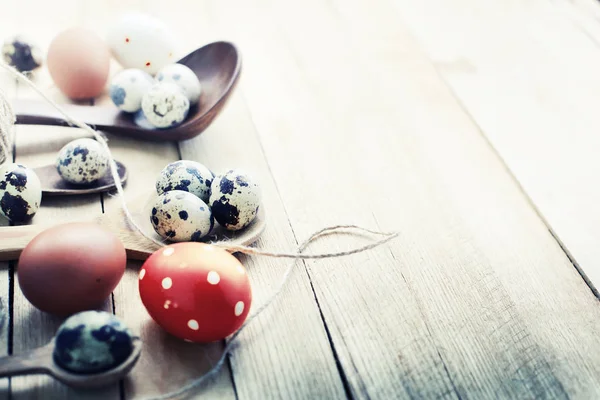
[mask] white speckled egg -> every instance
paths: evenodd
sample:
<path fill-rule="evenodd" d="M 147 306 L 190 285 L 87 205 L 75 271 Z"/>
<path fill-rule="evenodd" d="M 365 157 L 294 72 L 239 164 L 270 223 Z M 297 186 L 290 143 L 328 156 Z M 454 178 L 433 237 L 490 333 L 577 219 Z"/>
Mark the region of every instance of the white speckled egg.
<path fill-rule="evenodd" d="M 201 87 L 200 82 L 196 74 L 187 66 L 180 64 L 171 64 L 162 68 L 156 75 L 156 80 L 160 82 L 169 82 L 178 85 L 186 95 L 191 104 L 196 104 L 199 100 L 201 92 Z"/>
<path fill-rule="evenodd" d="M 178 56 L 178 42 L 172 31 L 161 21 L 151 16 L 140 13 L 130 13 L 121 16 L 109 30 L 107 37 L 107 43 L 113 55 L 124 68 L 136 68 L 141 69 L 153 75 L 163 67 L 176 61 Z"/>
<path fill-rule="evenodd" d="M 107 154 L 101 144 L 95 140 L 88 138 L 82 138 L 70 142 L 60 150 L 55 165 L 60 176 L 68 182 L 76 184 L 89 184 L 104 176 L 107 172 L 109 168 L 109 159 Z"/>
<path fill-rule="evenodd" d="M 32 218 L 40 207 L 42 195 L 42 190 L 40 180 L 33 170 L 23 165 L 11 163 L 7 163 L 0 166 L 0 214 L 13 222 L 25 222 Z"/>
<path fill-rule="evenodd" d="M 179 86 L 171 83 L 161 83 L 159 82 L 150 88 L 148 92 L 144 95 L 142 102 L 142 110 L 147 120 L 154 126 L 158 128 L 165 128 L 174 127 L 182 123 L 187 116 L 189 110 L 190 104 L 188 99 Z"/>
<path fill-rule="evenodd" d="M 214 226 L 214 220 L 208 205 L 199 198 L 191 193 L 179 190 L 173 190 L 159 195 L 152 209 L 150 219 L 155 230 L 161 237 L 175 242 L 198 241 L 209 235 Z"/>
<path fill-rule="evenodd" d="M 257 215 L 260 203 L 260 189 L 258 184 L 252 177 L 240 170 L 230 170 L 226 174 L 217 176 L 213 181 L 211 188 L 211 194 L 209 202 L 214 217 L 220 225 L 229 230 L 238 230 L 242 229 L 251 223 Z"/>
<path fill-rule="evenodd" d="M 162 170 L 156 183 L 157 194 L 161 194 L 173 190 L 180 190 L 192 193 L 208 204 L 210 193 L 210 189 L 214 175 L 209 169 L 202 164 L 194 161 L 186 160 L 183 160 L 171 163 Z"/>
<path fill-rule="evenodd" d="M 142 98 L 154 83 L 154 81 L 151 75 L 139 69 L 126 69 L 121 71 L 112 78 L 109 89 L 110 98 L 116 106 L 123 111 L 128 112 L 136 112 L 141 109 Z"/>

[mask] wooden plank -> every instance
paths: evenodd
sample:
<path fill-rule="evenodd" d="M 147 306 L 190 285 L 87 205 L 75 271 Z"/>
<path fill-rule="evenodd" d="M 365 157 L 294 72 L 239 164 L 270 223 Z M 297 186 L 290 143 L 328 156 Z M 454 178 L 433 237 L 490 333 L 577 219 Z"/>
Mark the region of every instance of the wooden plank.
<path fill-rule="evenodd" d="M 600 192 L 593 183 L 599 166 L 596 155 L 599 142 L 596 132 L 599 117 L 595 105 L 600 99 L 597 72 L 600 65 L 600 8 L 596 2 L 581 0 L 575 2 L 523 1 L 496 3 L 489 1 L 475 3 L 467 0 L 447 2 L 421 2 L 418 6 L 406 1 L 395 1 L 398 10 L 438 67 L 440 72 L 498 152 L 541 213 L 557 237 L 597 294 L 600 286 L 600 269 L 596 261 L 599 255 L 596 244 L 600 237 L 599 218 L 595 209 L 600 197 Z M 428 12 L 431 6 L 441 11 L 435 14 Z"/>
<path fill-rule="evenodd" d="M 220 25 L 226 22 L 245 52 L 245 78 L 241 84 L 266 155 L 294 231 L 301 238 L 318 226 L 346 221 L 402 231 L 402 237 L 384 249 L 345 259 L 308 263 L 309 274 L 353 396 L 362 397 L 469 397 L 532 398 L 597 397 L 600 372 L 598 365 L 598 303 L 503 166 L 442 81 L 392 7 L 384 3 L 348 2 L 264 2 L 248 5 L 233 1 L 210 4 Z M 331 240 L 325 245 L 315 245 L 315 250 L 335 250 L 340 245 Z"/>
<path fill-rule="evenodd" d="M 273 398 L 345 398 L 344 390 L 307 274 L 300 262 L 299 269 L 292 277 L 286 289 L 274 305 L 259 318 L 240 336 L 230 361 L 238 398 L 256 398 L 257 394 L 264 393 Z M 231 168 L 241 168 L 248 171 L 261 181 L 262 196 L 269 224 L 256 246 L 277 251 L 289 251 L 297 246 L 285 209 L 274 183 L 241 92 L 239 87 L 224 112 L 208 130 L 198 137 L 181 143 L 179 147 L 182 158 L 203 162 L 217 174 Z M 183 37 L 190 38 L 185 45 L 189 51 L 211 41 L 228 39 L 228 24 L 221 26 L 209 13 L 209 3 L 194 3 L 195 13 L 182 13 L 178 10 L 170 13 L 164 13 L 160 16 L 171 25 L 179 25 Z M 253 306 L 262 305 L 278 284 L 282 274 L 289 261 L 257 257 L 240 256 L 242 263 L 248 268 L 253 288 Z M 251 79 L 242 72 L 242 80 Z M 244 64 L 246 54 L 241 50 Z"/>

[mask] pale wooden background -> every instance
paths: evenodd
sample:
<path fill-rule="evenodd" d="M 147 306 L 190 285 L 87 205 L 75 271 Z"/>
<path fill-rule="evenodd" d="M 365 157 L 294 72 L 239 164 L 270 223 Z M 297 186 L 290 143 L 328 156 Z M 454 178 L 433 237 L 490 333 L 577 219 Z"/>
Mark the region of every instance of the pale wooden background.
<path fill-rule="evenodd" d="M 600 7 L 595 0 L 223 0 L 151 1 L 5 0 L 0 15 L 0 36 L 26 32 L 45 48 L 56 32 L 79 23 L 102 33 L 117 13 L 134 8 L 161 16 L 180 36 L 187 51 L 219 38 L 236 42 L 243 54 L 243 71 L 239 87 L 221 117 L 200 137 L 183 143 L 156 144 L 111 137 L 110 143 L 117 157 L 126 162 L 131 174 L 125 193 L 130 197 L 152 186 L 157 173 L 166 163 L 181 158 L 198 160 L 217 171 L 233 166 L 246 168 L 262 179 L 269 226 L 257 246 L 274 250 L 291 250 L 313 231 L 329 224 L 354 223 L 376 229 L 401 231 L 401 237 L 384 247 L 348 258 L 300 263 L 279 301 L 244 332 L 219 379 L 193 393 L 192 397 L 256 399 L 329 398 L 567 398 L 588 399 L 600 397 L 600 311 L 594 287 L 600 287 L 600 131 Z M 0 387 L 1 399 L 137 399 L 175 389 L 204 371 L 219 357 L 222 345 L 198 346 L 170 338 L 152 323 L 137 296 L 137 262 L 132 264 L 107 306 L 139 333 L 147 345 L 140 363 L 124 383 L 95 393 L 78 393 L 44 377 L 15 378 Z M 20 293 L 11 262 L 0 273 L 2 352 L 19 353 L 48 341 L 61 321 L 33 309 Z M 33 166 L 51 162 L 60 146 L 82 133 L 72 129 L 19 126 L 15 160 Z M 82 219 L 119 206 L 117 200 L 108 195 L 46 200 L 34 223 Z M 276 287 L 286 263 L 269 259 L 241 257 L 250 272 L 257 305 Z M 332 237 L 313 246 L 314 252 L 345 249 L 360 242 Z M 1 75 L 0 86 L 12 96 L 34 97 L 26 88 Z M 43 69 L 35 80 L 58 100 L 64 101 Z"/>

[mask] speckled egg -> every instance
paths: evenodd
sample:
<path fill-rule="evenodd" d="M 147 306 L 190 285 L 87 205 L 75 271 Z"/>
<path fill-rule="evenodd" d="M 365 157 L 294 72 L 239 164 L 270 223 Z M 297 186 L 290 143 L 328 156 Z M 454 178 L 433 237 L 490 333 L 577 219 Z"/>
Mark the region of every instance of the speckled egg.
<path fill-rule="evenodd" d="M 157 194 L 161 194 L 173 190 L 180 190 L 192 193 L 208 204 L 210 193 L 210 189 L 214 175 L 209 169 L 202 164 L 194 161 L 186 160 L 183 160 L 171 163 L 162 170 L 156 183 Z"/>
<path fill-rule="evenodd" d="M 133 350 L 133 335 L 124 323 L 112 314 L 100 311 L 85 311 L 74 315 L 67 319 L 59 328 L 56 335 L 53 356 L 55 361 L 60 367 L 76 373 L 97 373 L 109 370 L 122 364 L 131 354 Z"/>
<path fill-rule="evenodd" d="M 109 168 L 109 157 L 100 143 L 92 139 L 86 138 L 81 138 L 73 141 L 64 146 L 59 152 L 56 162 L 58 172 L 62 178 L 71 183 L 78 184 L 89 184 L 94 182 L 105 175 Z"/>
<path fill-rule="evenodd" d="M 116 22 L 109 29 L 107 41 L 113 55 L 124 68 L 136 68 L 141 69 L 153 75 L 165 65 L 175 62 L 178 56 L 179 42 L 169 27 L 161 21 L 149 15 L 138 13 L 127 13 L 117 18 Z"/>
<path fill-rule="evenodd" d="M 0 166 L 0 214 L 13 222 L 18 223 L 27 221 L 32 218 L 40 207 L 42 195 L 42 190 L 40 180 L 33 170 L 23 165 L 11 163 L 7 163 Z"/>
<path fill-rule="evenodd" d="M 214 226 L 214 220 L 208 205 L 199 198 L 191 193 L 179 190 L 174 190 L 159 195 L 152 209 L 150 219 L 155 230 L 161 237 L 175 242 L 198 241 L 209 235 Z"/>
<path fill-rule="evenodd" d="M 151 75 L 139 69 L 126 69 L 121 71 L 112 78 L 109 89 L 109 93 L 112 101 L 120 110 L 133 113 L 141 109 L 142 98 L 154 83 L 154 81 Z"/>
<path fill-rule="evenodd" d="M 31 42 L 21 36 L 16 36 L 6 39 L 3 44 L 2 51 L 4 61 L 8 64 L 13 66 L 18 70 L 22 72 L 31 71 L 41 66 L 42 64 L 42 53 L 40 49 Z"/>
<path fill-rule="evenodd" d="M 160 82 L 169 82 L 178 85 L 186 95 L 191 104 L 196 104 L 199 100 L 201 92 L 201 87 L 200 82 L 196 74 L 188 67 L 184 65 L 176 63 L 177 64 L 171 64 L 166 66 L 159 71 L 156 76 L 156 80 Z"/>
<path fill-rule="evenodd" d="M 260 203 L 260 189 L 258 183 L 247 174 L 239 170 L 231 170 L 226 173 L 215 178 L 211 186 L 211 194 L 209 202 L 214 217 L 220 225 L 229 230 L 238 230 L 242 229 L 251 223 L 257 215 Z"/>
<path fill-rule="evenodd" d="M 179 86 L 171 83 L 166 83 L 159 82 L 150 88 L 148 92 L 144 95 L 142 102 L 142 108 L 145 118 L 154 126 L 160 128 L 165 128 L 174 127 L 182 123 L 187 116 L 190 106 L 190 102 Z"/>

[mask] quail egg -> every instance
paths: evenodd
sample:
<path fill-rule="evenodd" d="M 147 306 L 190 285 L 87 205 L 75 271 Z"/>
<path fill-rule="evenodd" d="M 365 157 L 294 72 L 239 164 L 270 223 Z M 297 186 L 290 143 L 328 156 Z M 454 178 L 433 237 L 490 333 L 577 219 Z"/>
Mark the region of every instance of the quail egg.
<path fill-rule="evenodd" d="M 66 145 L 60 150 L 55 164 L 58 172 L 63 179 L 74 184 L 88 184 L 92 183 L 105 175 L 109 168 L 109 159 L 108 155 L 100 143 L 92 139 L 87 138 L 83 138 L 72 141 Z"/>
<path fill-rule="evenodd" d="M 4 61 L 18 70 L 22 72 L 31 71 L 42 65 L 42 52 L 37 46 L 20 36 L 16 36 L 8 39 L 3 43 L 2 52 Z"/>
<path fill-rule="evenodd" d="M 139 69 L 125 69 L 112 78 L 109 90 L 110 96 L 112 101 L 120 110 L 131 113 L 136 112 L 141 109 L 142 98 L 149 89 L 153 85 L 154 81 L 151 75 Z"/>
<path fill-rule="evenodd" d="M 150 219 L 154 229 L 163 238 L 176 242 L 199 241 L 210 234 L 214 226 L 214 220 L 210 209 L 206 203 L 196 196 L 188 192 L 177 190 L 173 190 L 159 195 L 152 209 Z"/>
<path fill-rule="evenodd" d="M 164 67 L 157 73 L 156 80 L 160 82 L 169 82 L 178 85 L 186 95 L 191 104 L 196 104 L 199 100 L 201 92 L 201 87 L 200 82 L 196 74 L 188 67 L 182 64 L 171 64 Z"/>
<path fill-rule="evenodd" d="M 168 165 L 162 170 L 156 183 L 156 187 L 158 194 L 174 190 L 180 190 L 189 192 L 195 195 L 208 204 L 210 193 L 210 189 L 214 175 L 209 169 L 200 163 L 188 160 L 181 160 Z"/>
<path fill-rule="evenodd" d="M 164 82 L 160 82 L 153 85 L 144 96 L 142 102 L 142 111 L 149 123 L 158 128 L 165 128 L 177 126 L 183 122 L 187 116 L 190 106 L 190 102 L 180 87 L 172 83 Z"/>
<path fill-rule="evenodd" d="M 100 311 L 84 311 L 69 317 L 59 328 L 56 335 L 53 356 L 56 363 L 63 368 L 76 373 L 96 373 L 106 371 L 122 364 L 133 352 L 133 335 L 124 323 L 112 314 Z"/>
<path fill-rule="evenodd" d="M 11 163 L 7 163 L 0 166 L 0 214 L 13 222 L 24 222 L 32 218 L 38 210 L 40 206 L 42 195 L 41 183 L 35 172 L 31 169 L 23 165 Z"/>
<path fill-rule="evenodd" d="M 247 174 L 239 170 L 231 170 L 226 173 L 215 178 L 211 186 L 211 194 L 209 202 L 214 217 L 218 223 L 227 229 L 235 231 L 242 229 L 250 224 L 257 215 L 260 203 L 260 189 L 258 183 L 251 177 Z"/>

